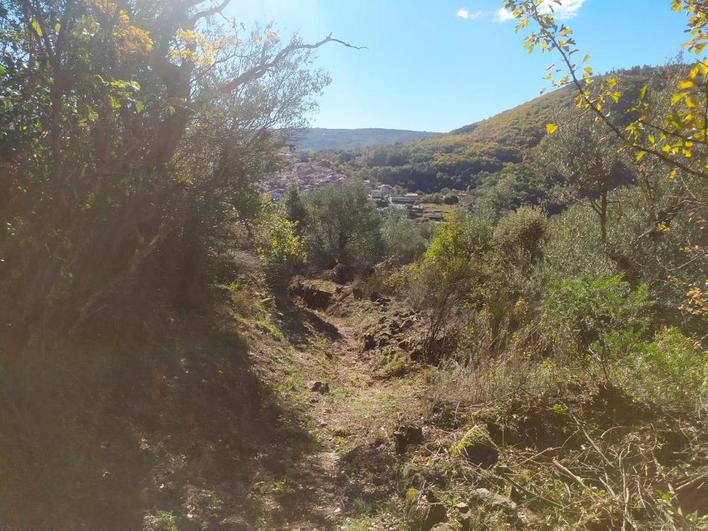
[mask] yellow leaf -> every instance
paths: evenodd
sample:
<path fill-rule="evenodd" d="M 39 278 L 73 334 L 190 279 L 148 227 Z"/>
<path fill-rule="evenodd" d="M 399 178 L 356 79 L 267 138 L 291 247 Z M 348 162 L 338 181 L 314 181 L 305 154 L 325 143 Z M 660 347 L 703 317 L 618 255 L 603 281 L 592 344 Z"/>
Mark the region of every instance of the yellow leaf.
<path fill-rule="evenodd" d="M 43 33 L 40 25 L 36 19 L 31 20 L 31 25 L 33 29 L 37 36 L 42 37 Z"/>
<path fill-rule="evenodd" d="M 642 100 L 645 98 L 647 90 L 647 84 L 643 85 L 640 91 L 639 98 L 640 96 L 640 100 Z"/>
<path fill-rule="evenodd" d="M 548 123 L 546 126 L 546 130 L 548 135 L 552 135 L 553 134 L 557 131 L 558 127 L 558 125 L 554 123 Z"/>
<path fill-rule="evenodd" d="M 695 83 L 692 80 L 688 79 L 690 80 L 685 80 L 678 83 L 678 88 L 682 90 L 693 88 L 695 87 Z"/>

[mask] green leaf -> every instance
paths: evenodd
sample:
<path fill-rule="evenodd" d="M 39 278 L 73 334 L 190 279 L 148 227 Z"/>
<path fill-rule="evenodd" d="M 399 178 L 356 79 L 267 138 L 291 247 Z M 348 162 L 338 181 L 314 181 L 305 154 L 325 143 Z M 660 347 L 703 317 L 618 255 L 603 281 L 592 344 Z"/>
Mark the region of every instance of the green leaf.
<path fill-rule="evenodd" d="M 60 32 L 62 27 L 61 23 L 57 22 L 54 26 L 54 30 L 57 34 L 58 33 Z"/>

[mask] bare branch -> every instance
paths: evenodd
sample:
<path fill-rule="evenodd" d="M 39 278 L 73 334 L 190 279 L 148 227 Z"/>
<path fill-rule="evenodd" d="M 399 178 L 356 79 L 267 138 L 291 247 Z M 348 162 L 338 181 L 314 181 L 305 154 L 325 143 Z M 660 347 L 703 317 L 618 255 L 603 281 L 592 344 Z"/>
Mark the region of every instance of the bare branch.
<path fill-rule="evenodd" d="M 307 50 L 316 49 L 328 43 L 337 43 L 349 48 L 360 50 L 366 47 L 359 47 L 335 38 L 330 35 L 315 43 L 310 44 L 294 41 L 278 52 L 272 60 L 260 64 L 244 72 L 229 82 L 220 89 L 224 92 L 229 92 L 246 83 L 259 79 L 269 71 L 275 67 L 293 53 L 300 50 Z"/>

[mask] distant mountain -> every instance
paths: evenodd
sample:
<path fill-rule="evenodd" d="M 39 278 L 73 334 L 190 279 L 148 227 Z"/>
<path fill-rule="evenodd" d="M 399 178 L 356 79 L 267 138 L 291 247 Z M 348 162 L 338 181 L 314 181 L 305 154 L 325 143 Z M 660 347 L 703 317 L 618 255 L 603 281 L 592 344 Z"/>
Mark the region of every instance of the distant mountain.
<path fill-rule="evenodd" d="M 293 133 L 289 140 L 297 150 L 303 151 L 308 150 L 318 151 L 331 150 L 347 150 L 380 145 L 391 145 L 399 143 L 404 143 L 431 138 L 442 134 L 433 132 L 374 128 L 348 129 L 306 128 Z"/>

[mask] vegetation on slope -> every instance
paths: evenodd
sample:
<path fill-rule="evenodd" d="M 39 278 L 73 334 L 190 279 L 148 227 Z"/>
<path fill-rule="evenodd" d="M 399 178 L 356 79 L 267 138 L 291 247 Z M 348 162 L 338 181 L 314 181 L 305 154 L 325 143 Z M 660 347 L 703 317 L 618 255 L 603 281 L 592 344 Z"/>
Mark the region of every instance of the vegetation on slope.
<path fill-rule="evenodd" d="M 0 87 L 4 112 L 0 117 L 0 289 L 6 303 L 0 310 L 0 526 L 12 529 L 138 529 L 150 530 L 333 528 L 430 530 L 438 525 L 464 529 L 698 529 L 706 526 L 708 363 L 706 351 L 706 189 L 699 170 L 706 164 L 705 137 L 665 157 L 647 157 L 623 136 L 606 133 L 596 108 L 570 109 L 543 125 L 562 91 L 467 130 L 414 144 L 336 154 L 340 163 L 411 187 L 476 186 L 473 207 L 459 206 L 439 225 L 376 209 L 362 184 L 329 188 L 306 196 L 292 189 L 280 204 L 257 195 L 255 182 L 275 166 L 278 142 L 269 131 L 298 124 L 327 78 L 310 69 L 310 51 L 324 43 L 281 42 L 271 28 L 248 35 L 214 20 L 227 2 L 67 1 L 0 2 Z M 708 87 L 708 67 L 649 72 L 664 79 L 644 102 L 644 120 L 698 130 L 677 105 L 704 105 L 685 92 L 671 105 L 677 86 Z M 707 24 L 697 0 L 676 0 L 694 14 L 689 27 L 700 44 Z"/>
<path fill-rule="evenodd" d="M 548 184 L 538 182 L 541 178 L 532 162 L 537 147 L 546 134 L 546 125 L 575 108 L 575 93 L 568 87 L 542 96 L 493 117 L 435 138 L 401 145 L 376 147 L 350 152 L 330 153 L 328 157 L 339 164 L 340 170 L 358 177 L 374 179 L 378 182 L 401 186 L 411 191 L 437 192 L 444 188 L 467 189 L 492 186 L 497 181 L 512 178 L 523 192 L 538 195 L 540 189 Z M 639 93 L 643 84 L 651 80 L 657 87 L 665 84 L 671 69 L 654 69 L 647 66 L 607 74 L 616 78 L 628 97 L 613 108 L 613 112 L 622 115 L 627 108 L 627 102 Z"/>

